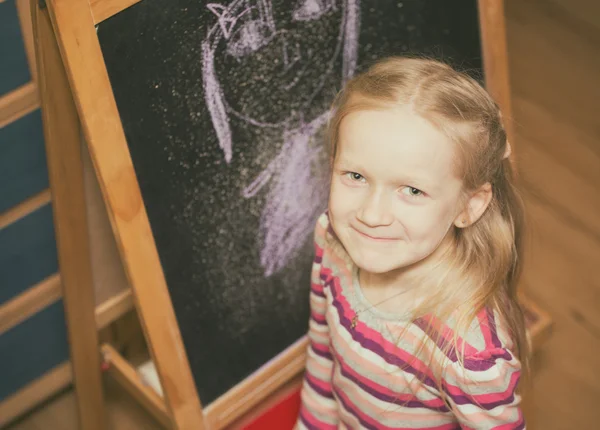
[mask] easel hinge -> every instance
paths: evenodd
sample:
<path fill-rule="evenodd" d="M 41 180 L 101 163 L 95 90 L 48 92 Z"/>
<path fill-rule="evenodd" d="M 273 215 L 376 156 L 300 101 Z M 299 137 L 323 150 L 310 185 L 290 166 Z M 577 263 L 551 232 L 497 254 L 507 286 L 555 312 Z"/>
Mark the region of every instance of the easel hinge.
<path fill-rule="evenodd" d="M 46 1 L 44 0 L 38 0 L 40 9 L 45 9 L 46 7 Z"/>

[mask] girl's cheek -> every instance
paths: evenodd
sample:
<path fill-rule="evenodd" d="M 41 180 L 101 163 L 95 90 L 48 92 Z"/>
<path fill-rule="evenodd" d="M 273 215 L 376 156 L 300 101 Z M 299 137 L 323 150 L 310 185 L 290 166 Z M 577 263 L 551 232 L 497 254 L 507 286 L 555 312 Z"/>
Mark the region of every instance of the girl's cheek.
<path fill-rule="evenodd" d="M 340 186 L 333 186 L 331 190 L 330 201 L 330 205 L 334 207 L 339 213 L 352 211 L 356 206 L 360 204 L 361 197 L 360 194 L 357 190 L 346 187 L 342 185 Z"/>
<path fill-rule="evenodd" d="M 425 231 L 431 228 L 432 221 L 430 215 L 422 208 L 417 206 L 417 207 L 403 203 L 396 206 L 396 211 L 397 217 L 406 227 L 414 232 Z"/>
<path fill-rule="evenodd" d="M 341 209 L 350 206 L 350 202 L 351 198 L 348 194 L 343 188 L 339 187 L 339 188 L 332 190 L 331 199 L 332 204 Z"/>
<path fill-rule="evenodd" d="M 343 201 L 342 195 L 341 197 L 342 192 L 339 186 L 339 185 L 334 182 L 332 182 L 330 189 L 329 205 L 333 208 L 331 209 L 338 209 L 341 204 Z"/>

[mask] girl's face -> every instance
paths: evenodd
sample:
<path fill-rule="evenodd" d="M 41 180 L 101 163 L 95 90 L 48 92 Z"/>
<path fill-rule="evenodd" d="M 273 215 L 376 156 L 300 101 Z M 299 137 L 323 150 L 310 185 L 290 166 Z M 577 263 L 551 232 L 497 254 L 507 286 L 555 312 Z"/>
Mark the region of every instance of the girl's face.
<path fill-rule="evenodd" d="M 360 269 L 371 273 L 382 274 L 408 267 L 425 259 L 437 249 L 459 214 L 462 182 L 454 173 L 454 143 L 425 119 L 413 113 L 407 108 L 390 110 L 371 110 L 354 112 L 346 116 L 340 125 L 337 154 L 334 162 L 329 207 L 332 227 L 351 258 Z"/>

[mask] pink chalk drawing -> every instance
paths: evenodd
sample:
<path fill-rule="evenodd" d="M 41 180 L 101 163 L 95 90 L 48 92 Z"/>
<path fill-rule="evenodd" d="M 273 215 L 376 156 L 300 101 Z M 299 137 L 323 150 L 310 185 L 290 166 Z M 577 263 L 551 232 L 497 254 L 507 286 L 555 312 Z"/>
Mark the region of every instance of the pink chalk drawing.
<path fill-rule="evenodd" d="M 279 0 L 235 0 L 226 4 L 210 3 L 206 6 L 216 18 L 215 24 L 209 28 L 202 45 L 202 71 L 204 96 L 215 132 L 226 163 L 231 163 L 234 152 L 232 117 L 257 133 L 256 145 L 278 152 L 267 165 L 242 191 L 243 198 L 252 199 L 265 187 L 267 195 L 260 219 L 260 259 L 266 278 L 278 272 L 297 254 L 312 231 L 316 216 L 324 209 L 328 193 L 326 167 L 323 161 L 324 142 L 316 142 L 318 134 L 328 122 L 329 110 L 322 100 L 324 91 L 334 94 L 355 72 L 357 63 L 360 0 L 302 0 L 294 2 Z M 290 3 L 296 5 L 290 12 Z"/>

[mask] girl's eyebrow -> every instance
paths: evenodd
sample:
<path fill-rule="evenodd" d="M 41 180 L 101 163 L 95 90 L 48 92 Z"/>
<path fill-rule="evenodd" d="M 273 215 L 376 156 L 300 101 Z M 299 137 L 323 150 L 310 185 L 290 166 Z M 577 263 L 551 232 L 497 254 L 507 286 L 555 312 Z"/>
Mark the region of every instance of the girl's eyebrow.
<path fill-rule="evenodd" d="M 403 182 L 406 182 L 406 185 L 420 189 L 424 191 L 433 192 L 431 191 L 435 192 L 438 191 L 438 187 L 431 183 L 427 181 L 425 181 L 412 177 L 408 177 L 403 180 Z"/>
<path fill-rule="evenodd" d="M 345 169 L 350 170 L 366 170 L 359 165 L 352 161 L 345 158 L 339 158 L 334 161 L 334 167 L 338 167 L 343 166 Z"/>
<path fill-rule="evenodd" d="M 400 183 L 404 185 L 414 186 L 416 189 L 420 186 L 430 188 L 428 189 L 437 188 L 434 183 L 426 178 L 423 177 L 416 172 L 399 172 L 397 176 L 395 177 L 394 181 Z"/>

